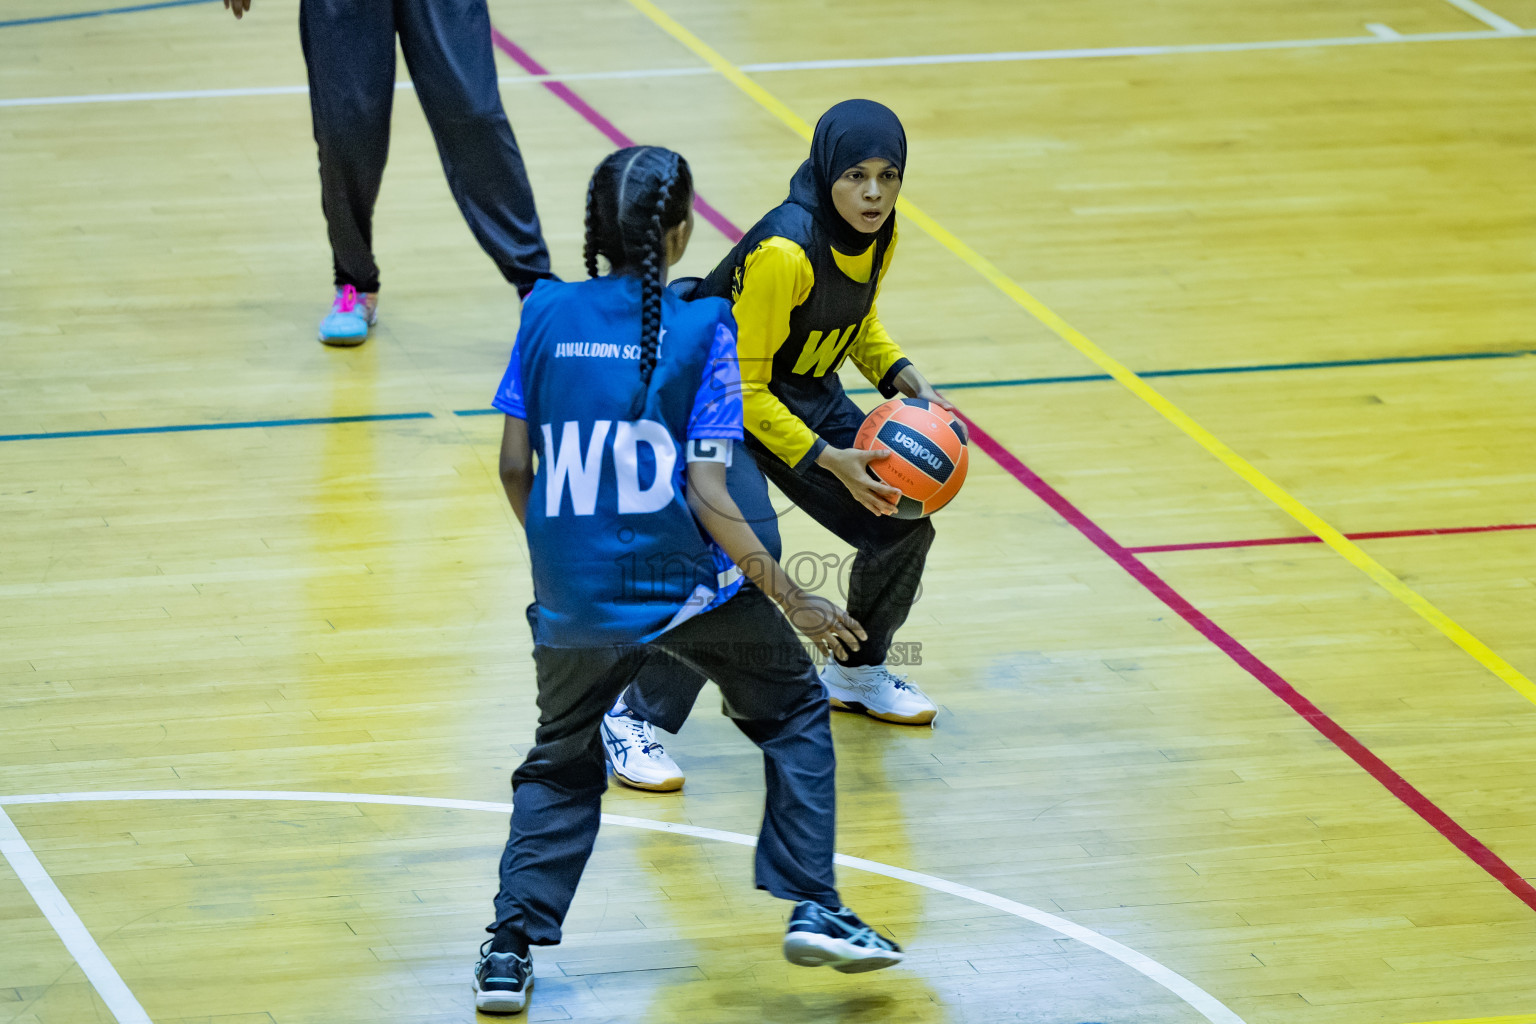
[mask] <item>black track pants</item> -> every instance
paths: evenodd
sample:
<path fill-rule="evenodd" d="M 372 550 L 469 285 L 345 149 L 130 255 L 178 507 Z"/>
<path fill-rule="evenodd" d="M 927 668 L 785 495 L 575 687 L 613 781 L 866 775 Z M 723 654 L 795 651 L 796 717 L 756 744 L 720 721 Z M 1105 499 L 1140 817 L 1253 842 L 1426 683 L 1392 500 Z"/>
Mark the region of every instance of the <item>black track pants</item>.
<path fill-rule="evenodd" d="M 397 33 L 411 77 L 437 145 L 450 189 L 472 233 L 509 282 L 522 289 L 549 275 L 549 261 L 524 163 L 500 100 L 486 0 L 301 0 L 300 31 L 308 73 L 314 133 L 318 145 L 323 206 L 332 247 L 336 282 L 369 293 L 379 288 L 379 273 L 372 251 L 372 216 L 387 156 L 395 76 L 395 38 Z"/>

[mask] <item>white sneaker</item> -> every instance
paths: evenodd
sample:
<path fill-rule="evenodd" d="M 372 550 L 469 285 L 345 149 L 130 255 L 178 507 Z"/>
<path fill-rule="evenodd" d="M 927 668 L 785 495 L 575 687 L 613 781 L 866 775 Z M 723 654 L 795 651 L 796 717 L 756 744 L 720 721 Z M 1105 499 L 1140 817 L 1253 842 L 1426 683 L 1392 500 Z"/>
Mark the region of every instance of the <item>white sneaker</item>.
<path fill-rule="evenodd" d="M 634 715 L 620 700 L 601 720 L 601 737 L 615 777 L 628 786 L 642 790 L 666 792 L 681 789 L 685 780 L 682 772 L 657 739 L 652 725 Z"/>
<path fill-rule="evenodd" d="M 901 676 L 891 673 L 884 665 L 849 667 L 830 660 L 820 674 L 832 708 L 862 713 L 880 720 L 901 724 L 921 725 L 930 723 L 936 715 L 936 706 L 914 685 Z"/>

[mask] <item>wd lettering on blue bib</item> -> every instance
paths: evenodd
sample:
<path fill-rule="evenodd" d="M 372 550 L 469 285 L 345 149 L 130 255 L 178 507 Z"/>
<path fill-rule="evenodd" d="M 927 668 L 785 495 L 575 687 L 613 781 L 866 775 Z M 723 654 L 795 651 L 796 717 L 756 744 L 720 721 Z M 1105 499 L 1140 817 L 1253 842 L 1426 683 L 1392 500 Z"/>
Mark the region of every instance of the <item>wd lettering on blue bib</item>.
<path fill-rule="evenodd" d="M 946 481 L 955 468 L 946 454 L 929 444 L 927 439 L 898 424 L 886 422 L 878 433 L 878 439 L 896 452 L 904 454 L 915 464 L 925 468 L 926 472 L 940 483 Z"/>
<path fill-rule="evenodd" d="M 611 426 L 613 430 L 611 448 L 619 514 L 651 513 L 667 507 L 675 494 L 671 478 L 677 459 L 677 444 L 663 423 L 643 419 L 635 422 L 596 420 L 583 455 L 579 421 L 564 422 L 557 445 L 552 424 L 541 424 L 549 466 L 545 495 L 545 517 L 553 518 L 561 515 L 565 494 L 569 489 L 572 512 L 578 516 L 593 516 L 602 482 L 603 450 Z M 641 444 L 650 449 L 650 484 L 641 486 Z"/>
<path fill-rule="evenodd" d="M 620 514 L 640 514 L 658 511 L 670 503 L 674 495 L 672 477 L 677 458 L 677 443 L 663 424 L 651 420 L 644 419 L 633 422 L 621 422 L 617 424 L 613 446 L 618 492 L 618 510 Z M 646 444 L 652 454 L 652 480 L 648 486 L 641 488 L 639 447 Z"/>

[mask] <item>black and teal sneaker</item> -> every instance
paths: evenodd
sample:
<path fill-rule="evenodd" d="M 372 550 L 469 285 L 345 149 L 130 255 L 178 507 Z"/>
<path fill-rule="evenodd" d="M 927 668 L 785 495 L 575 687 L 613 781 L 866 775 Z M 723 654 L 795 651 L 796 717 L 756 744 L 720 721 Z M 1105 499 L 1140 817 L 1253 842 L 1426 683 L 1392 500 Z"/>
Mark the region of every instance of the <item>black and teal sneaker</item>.
<path fill-rule="evenodd" d="M 827 965 L 840 972 L 855 973 L 878 970 L 895 965 L 904 959 L 904 954 L 896 943 L 879 935 L 846 907 L 831 911 L 811 901 L 803 901 L 797 904 L 791 917 L 782 948 L 786 959 L 796 965 L 812 967 Z"/>
<path fill-rule="evenodd" d="M 534 981 L 530 957 L 521 957 L 514 953 L 488 952 L 489 940 L 481 948 L 481 958 L 476 965 L 473 987 L 476 1009 L 487 1014 L 514 1014 L 522 1011 L 526 1006 Z"/>

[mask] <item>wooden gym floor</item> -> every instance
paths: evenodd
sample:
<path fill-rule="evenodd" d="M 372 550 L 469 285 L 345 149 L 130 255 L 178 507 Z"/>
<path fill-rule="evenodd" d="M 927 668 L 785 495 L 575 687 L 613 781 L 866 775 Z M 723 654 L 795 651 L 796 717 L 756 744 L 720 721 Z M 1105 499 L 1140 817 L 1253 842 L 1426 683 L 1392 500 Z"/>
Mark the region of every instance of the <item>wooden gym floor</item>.
<path fill-rule="evenodd" d="M 576 276 L 586 175 L 620 135 L 682 150 L 724 229 L 701 226 L 681 273 L 703 272 L 783 190 L 806 145 L 792 125 L 854 94 L 888 102 L 912 138 L 902 250 L 880 306 L 887 325 L 980 429 L 968 488 L 942 515 L 923 595 L 901 639 L 922 644 L 913 676 L 943 708 L 931 731 L 837 716 L 841 795 L 841 879 L 849 903 L 912 951 L 901 969 L 855 978 L 788 967 L 776 951 L 786 907 L 751 889 L 748 851 L 762 800 L 757 754 L 705 701 L 671 749 L 689 775 L 682 795 L 607 794 L 610 815 L 560 948 L 539 952 L 530 1021 L 1367 1024 L 1536 1023 L 1536 444 L 1536 0 L 958 1 L 682 0 L 493 1 L 508 110 L 526 154 L 558 272 Z M 293 0 L 260 0 L 238 25 L 215 3 L 158 4 L 83 18 L 92 0 L 8 0 L 0 25 L 0 1024 L 469 1022 L 468 982 L 504 836 L 507 779 L 533 732 L 525 549 L 493 478 L 497 418 L 483 415 L 515 331 L 517 304 L 455 211 L 414 97 L 401 89 L 375 239 L 385 278 L 379 328 L 364 348 L 333 352 L 313 341 L 330 280 Z M 786 550 L 842 557 L 843 547 L 791 512 Z"/>

